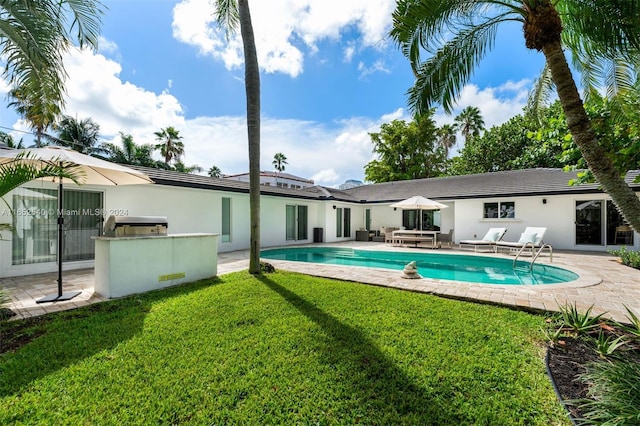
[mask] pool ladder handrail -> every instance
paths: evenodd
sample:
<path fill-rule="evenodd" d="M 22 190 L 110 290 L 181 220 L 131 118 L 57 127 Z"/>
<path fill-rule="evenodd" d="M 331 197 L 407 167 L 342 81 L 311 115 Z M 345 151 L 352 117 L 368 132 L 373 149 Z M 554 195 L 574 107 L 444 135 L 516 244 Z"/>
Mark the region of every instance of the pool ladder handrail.
<path fill-rule="evenodd" d="M 513 262 L 513 267 L 515 268 L 517 260 L 527 247 L 530 246 L 532 254 L 532 259 L 529 266 L 531 272 L 534 263 L 539 256 L 545 248 L 549 249 L 550 258 L 550 262 L 553 262 L 553 250 L 551 245 L 547 244 L 542 244 L 538 250 L 534 254 L 535 244 L 532 242 L 526 242 L 520 249 L 516 255 Z"/>

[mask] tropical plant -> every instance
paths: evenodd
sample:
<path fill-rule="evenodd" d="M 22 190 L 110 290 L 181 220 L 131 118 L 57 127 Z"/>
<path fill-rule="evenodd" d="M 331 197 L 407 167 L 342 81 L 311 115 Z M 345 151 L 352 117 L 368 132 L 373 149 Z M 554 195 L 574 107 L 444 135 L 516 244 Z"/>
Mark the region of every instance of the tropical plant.
<path fill-rule="evenodd" d="M 626 317 L 629 323 L 628 325 L 626 324 L 619 323 L 618 326 L 627 333 L 631 335 L 633 339 L 638 340 L 640 339 L 640 319 L 629 307 L 625 306 L 625 308 L 628 314 Z"/>
<path fill-rule="evenodd" d="M 250 252 L 249 273 L 254 274 L 260 274 L 260 138 L 260 78 L 255 41 L 248 0 L 215 0 L 216 18 L 217 24 L 226 31 L 228 37 L 240 27 L 241 36 L 243 44 L 245 71 L 245 87 L 247 102 L 247 122 L 249 157 L 250 225 Z"/>
<path fill-rule="evenodd" d="M 150 144 L 145 144 L 139 145 L 134 142 L 132 135 L 120 132 L 121 142 L 122 147 L 112 143 L 108 143 L 104 145 L 105 150 L 109 161 L 129 165 L 136 165 L 154 168 L 159 168 L 166 169 L 170 166 L 161 161 L 154 160 L 152 155 L 156 148 Z"/>
<path fill-rule="evenodd" d="M 626 341 L 624 340 L 625 336 L 611 336 L 606 334 L 601 330 L 598 335 L 595 339 L 594 344 L 595 350 L 602 358 L 606 358 L 612 355 L 621 347 L 626 344 Z"/>
<path fill-rule="evenodd" d="M 6 60 L 2 76 L 9 80 L 11 105 L 29 122 L 36 133 L 36 143 L 39 147 L 41 143 L 40 137 L 53 122 L 64 106 L 64 83 L 66 75 L 63 63 L 63 55 L 72 44 L 71 39 L 75 38 L 81 47 L 88 46 L 97 47 L 102 6 L 98 0 L 5 0 L 0 2 L 0 55 Z M 72 31 L 76 31 L 76 36 L 72 37 Z M 71 17 L 71 26 L 67 24 Z"/>
<path fill-rule="evenodd" d="M 274 159 L 272 163 L 275 168 L 278 172 L 283 172 L 285 169 L 285 165 L 288 165 L 287 158 L 283 153 L 277 153 L 274 155 Z"/>
<path fill-rule="evenodd" d="M 47 177 L 58 177 L 67 178 L 79 184 L 79 180 L 82 175 L 75 165 L 61 165 L 55 160 L 48 161 L 39 159 L 33 154 L 28 151 L 26 151 L 17 155 L 16 157 L 0 163 L 0 196 L 11 212 L 11 207 L 3 197 L 11 191 L 32 180 Z M 0 230 L 12 230 L 11 226 L 7 224 L 0 224 Z"/>
<path fill-rule="evenodd" d="M 365 167 L 365 180 L 375 183 L 425 178 L 439 176 L 441 172 L 441 167 L 445 160 L 444 151 L 436 148 L 436 125 L 432 118 L 433 110 L 428 113 L 414 117 L 414 120 L 408 123 L 403 120 L 396 120 L 381 125 L 380 132 L 369 134 L 374 147 L 374 151 L 379 158 L 371 161 Z"/>
<path fill-rule="evenodd" d="M 45 135 L 45 138 L 52 144 L 66 147 L 84 154 L 91 155 L 104 155 L 108 151 L 99 143 L 100 135 L 100 125 L 88 117 L 89 118 L 80 119 L 69 116 L 64 116 L 58 124 L 54 124 L 54 129 L 57 135 L 55 137 L 50 135 Z"/>
<path fill-rule="evenodd" d="M 457 97 L 477 66 L 494 45 L 499 24 L 516 21 L 522 23 L 526 47 L 543 53 L 560 101 L 565 112 L 568 126 L 575 142 L 598 182 L 611 197 L 623 216 L 635 230 L 640 230 L 640 200 L 621 176 L 607 152 L 600 145 L 588 118 L 563 50 L 563 44 L 571 50 L 587 51 L 590 58 L 601 58 L 605 60 L 636 57 L 640 47 L 640 0 L 621 1 L 599 0 L 585 1 L 559 0 L 399 0 L 394 11 L 391 36 L 399 45 L 403 53 L 409 60 L 416 77 L 414 85 L 408 92 L 410 109 L 419 112 L 429 110 L 438 100 L 446 112 L 450 112 Z M 431 55 L 424 60 L 420 58 L 424 50 Z"/>
<path fill-rule="evenodd" d="M 208 174 L 211 177 L 220 178 L 222 175 L 220 168 L 214 165 L 209 169 Z"/>
<path fill-rule="evenodd" d="M 507 122 L 484 131 L 481 136 L 474 137 L 467 141 L 457 156 L 453 158 L 447 174 L 454 175 L 493 172 L 499 171 L 543 167 L 560 168 L 572 163 L 573 157 L 564 156 L 564 152 L 567 142 L 564 138 L 566 127 L 564 123 L 559 130 L 556 124 L 562 120 L 555 117 L 556 109 L 560 105 L 555 103 L 552 107 L 546 108 L 541 113 L 541 124 L 536 124 L 528 114 L 520 114 L 510 118 Z"/>
<path fill-rule="evenodd" d="M 559 307 L 561 315 L 562 327 L 568 329 L 577 335 L 588 333 L 599 327 L 602 316 L 603 318 L 604 312 L 596 316 L 592 316 L 591 313 L 593 309 L 593 305 L 588 308 L 585 312 L 580 312 L 575 303 L 572 305 L 566 304 Z"/>
<path fill-rule="evenodd" d="M 449 150 L 456 145 L 456 126 L 449 124 L 445 124 L 437 130 L 437 144 L 443 148 L 445 154 L 445 158 L 448 158 Z"/>
<path fill-rule="evenodd" d="M 0 289 L 0 322 L 5 320 L 10 317 L 8 314 L 11 311 L 5 311 L 5 305 L 10 302 L 10 298 L 6 290 Z"/>
<path fill-rule="evenodd" d="M 160 143 L 154 146 L 159 149 L 161 154 L 164 159 L 166 164 L 169 165 L 171 161 L 179 161 L 184 152 L 184 145 L 182 141 L 182 137 L 176 129 L 170 126 L 154 133 L 157 139 Z"/>
<path fill-rule="evenodd" d="M 610 250 L 611 254 L 620 258 L 621 263 L 625 265 L 636 269 L 640 269 L 640 252 L 633 250 L 628 250 L 625 245 L 619 249 L 615 250 Z"/>
<path fill-rule="evenodd" d="M 589 365 L 586 372 L 580 375 L 580 379 L 589 384 L 588 391 L 588 398 L 580 401 L 574 401 L 584 415 L 580 420 L 580 425 L 637 425 L 640 418 L 640 362 L 628 359 L 615 362 L 596 362 Z"/>
<path fill-rule="evenodd" d="M 479 136 L 481 131 L 484 130 L 484 121 L 481 115 L 479 108 L 470 106 L 464 108 L 461 112 L 454 120 L 456 130 L 459 130 L 465 139 L 465 145 L 470 136 Z"/>
<path fill-rule="evenodd" d="M 60 107 L 57 103 L 51 102 L 44 98 L 34 96 L 30 90 L 23 88 L 17 89 L 15 88 L 9 91 L 8 96 L 10 101 L 8 106 L 12 108 L 21 116 L 26 120 L 35 135 L 35 143 L 36 147 L 40 147 L 44 145 L 43 139 L 46 135 L 47 130 L 53 125 L 57 117 L 60 113 Z"/>
<path fill-rule="evenodd" d="M 19 149 L 23 149 L 24 147 L 24 143 L 22 138 L 16 143 L 12 135 L 9 134 L 5 132 L 0 131 L 0 143 L 4 144 L 9 148 Z"/>
<path fill-rule="evenodd" d="M 181 161 L 176 161 L 173 166 L 173 170 L 184 173 L 193 173 L 202 172 L 203 168 L 197 165 L 187 166 Z"/>

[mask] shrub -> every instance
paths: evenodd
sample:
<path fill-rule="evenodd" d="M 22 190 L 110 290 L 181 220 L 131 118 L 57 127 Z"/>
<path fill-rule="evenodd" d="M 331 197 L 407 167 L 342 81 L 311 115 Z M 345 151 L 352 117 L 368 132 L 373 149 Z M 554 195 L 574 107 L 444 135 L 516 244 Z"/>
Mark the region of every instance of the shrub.
<path fill-rule="evenodd" d="M 275 267 L 271 264 L 267 262 L 261 261 L 260 264 L 260 269 L 262 273 L 274 273 L 275 271 Z"/>
<path fill-rule="evenodd" d="M 640 252 L 631 250 L 631 251 L 627 250 L 625 245 L 621 249 L 608 251 L 613 255 L 619 257 L 622 263 L 623 264 L 640 270 Z"/>
<path fill-rule="evenodd" d="M 591 316 L 593 305 L 588 308 L 586 312 L 582 313 L 579 312 L 575 304 L 571 305 L 567 304 L 559 307 L 561 314 L 561 327 L 568 329 L 577 335 L 586 334 L 598 328 L 604 313 L 602 313 L 596 316 Z"/>
<path fill-rule="evenodd" d="M 640 364 L 631 360 L 623 360 L 613 363 L 604 361 L 593 363 L 581 377 L 584 380 L 591 384 L 589 391 L 590 401 L 580 401 L 579 406 L 584 416 L 580 424 L 599 425 L 605 424 L 618 425 L 637 425 L 640 418 Z"/>
<path fill-rule="evenodd" d="M 12 311 L 5 307 L 5 306 L 9 301 L 10 300 L 8 295 L 5 290 L 0 289 L 0 321 L 2 321 L 7 319 L 15 315 Z"/>

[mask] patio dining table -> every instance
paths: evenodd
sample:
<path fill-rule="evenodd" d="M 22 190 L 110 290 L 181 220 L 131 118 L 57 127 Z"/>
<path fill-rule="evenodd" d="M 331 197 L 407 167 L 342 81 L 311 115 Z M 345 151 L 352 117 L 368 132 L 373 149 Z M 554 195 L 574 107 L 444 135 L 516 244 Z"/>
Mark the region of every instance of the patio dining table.
<path fill-rule="evenodd" d="M 429 248 L 437 248 L 437 235 L 441 231 L 429 230 L 398 230 L 393 232 L 391 241 L 392 245 L 397 246 L 401 245 L 412 244 L 416 247 L 421 243 L 425 243 L 430 244 Z"/>

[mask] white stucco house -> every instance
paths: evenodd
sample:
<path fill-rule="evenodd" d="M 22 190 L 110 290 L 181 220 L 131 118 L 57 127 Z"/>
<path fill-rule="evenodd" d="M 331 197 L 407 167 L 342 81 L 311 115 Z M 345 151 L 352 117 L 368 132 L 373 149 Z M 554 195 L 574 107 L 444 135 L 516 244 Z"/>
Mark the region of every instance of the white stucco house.
<path fill-rule="evenodd" d="M 516 241 L 526 226 L 546 227 L 545 242 L 557 249 L 606 251 L 623 245 L 639 249 L 639 234 L 616 235 L 616 228 L 624 223 L 607 195 L 594 184 L 574 186 L 566 184 L 576 175 L 557 169 L 530 169 L 524 170 L 365 185 L 343 190 L 315 186 L 299 189 L 265 186 L 261 187 L 261 246 L 269 247 L 319 242 L 336 242 L 356 239 L 356 230 L 368 229 L 374 232 L 382 227 L 413 227 L 417 221 L 417 212 L 390 208 L 390 204 L 418 194 L 446 204 L 448 208 L 438 211 L 425 211 L 420 221 L 426 227 L 447 232 L 452 228 L 454 241 L 481 237 L 490 227 L 505 226 L 508 230 L 505 240 Z M 249 188 L 246 182 L 154 169 L 139 168 L 152 178 L 156 184 L 146 185 L 107 187 L 66 185 L 65 194 L 65 232 L 64 269 L 93 267 L 95 250 L 93 237 L 101 234 L 107 216 L 167 216 L 169 233 L 220 233 L 218 248 L 220 252 L 249 249 Z M 8 194 L 0 206 L 0 223 L 12 223 L 15 229 L 13 233 L 4 232 L 0 244 L 0 278 L 56 271 L 56 226 L 57 188 L 53 183 L 34 181 Z M 631 183 L 640 172 L 628 173 L 627 180 L 636 192 L 640 192 L 640 185 Z"/>

